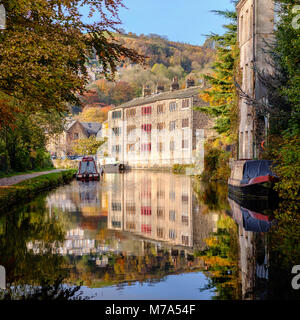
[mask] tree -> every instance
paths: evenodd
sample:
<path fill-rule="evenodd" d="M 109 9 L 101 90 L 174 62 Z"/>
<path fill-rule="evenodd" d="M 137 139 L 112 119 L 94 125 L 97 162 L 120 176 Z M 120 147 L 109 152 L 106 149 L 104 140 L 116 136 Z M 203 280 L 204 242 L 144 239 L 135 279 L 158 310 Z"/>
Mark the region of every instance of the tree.
<path fill-rule="evenodd" d="M 235 87 L 235 81 L 237 70 L 236 66 L 238 61 L 239 53 L 237 45 L 237 16 L 236 12 L 230 11 L 215 11 L 216 13 L 225 17 L 232 21 L 227 25 L 223 25 L 226 31 L 224 35 L 220 36 L 220 35 L 213 34 L 207 39 L 216 43 L 217 49 L 216 60 L 213 65 L 213 73 L 210 75 L 204 75 L 205 79 L 211 87 L 209 89 L 202 91 L 201 97 L 203 100 L 209 103 L 209 107 L 203 107 L 198 109 L 207 113 L 216 118 L 215 128 L 219 134 L 223 134 L 227 136 L 231 135 L 234 140 L 236 138 L 237 118 L 237 91 Z"/>
<path fill-rule="evenodd" d="M 92 136 L 91 137 L 74 141 L 73 149 L 75 153 L 79 154 L 80 155 L 93 155 L 97 153 L 98 148 L 106 142 L 106 140 L 97 141 L 96 138 L 97 137 Z"/>
<path fill-rule="evenodd" d="M 119 7 L 123 5 L 122 0 L 103 1 L 105 0 L 86 1 L 72 0 L 67 2 L 58 0 L 47 1 L 41 0 L 29 0 L 25 2 L 18 0 L 2 0 L 7 14 L 7 29 L 0 32 L 0 67 L 1 71 L 0 84 L 0 90 L 8 95 L 17 99 L 28 111 L 53 110 L 66 111 L 66 102 L 72 103 L 78 102 L 77 93 L 83 91 L 88 79 L 86 65 L 87 56 L 95 54 L 105 76 L 112 77 L 120 60 L 126 57 L 135 61 L 141 61 L 141 57 L 135 51 L 122 46 L 116 42 L 110 30 L 115 30 L 119 23 L 118 14 Z M 90 24 L 84 22 L 78 9 L 83 6 L 87 6 L 91 16 L 97 10 L 102 18 L 98 23 Z"/>
<path fill-rule="evenodd" d="M 135 97 L 135 92 L 133 87 L 127 82 L 123 81 L 120 81 L 116 83 L 111 92 L 112 102 L 117 105 L 129 101 Z"/>
<path fill-rule="evenodd" d="M 22 150 L 22 163 L 28 163 L 24 167 L 29 167 L 30 158 L 25 161 L 23 157 L 36 153 L 41 147 L 40 143 L 36 146 L 31 142 L 23 143 L 30 140 L 30 136 L 40 131 L 38 127 L 29 125 L 27 119 L 43 118 L 44 126 L 49 134 L 57 129 L 58 123 L 62 123 L 71 105 L 80 105 L 80 96 L 85 90 L 88 79 L 87 66 L 86 62 L 91 58 L 95 59 L 104 76 L 112 78 L 120 61 L 128 59 L 134 62 L 142 62 L 142 57 L 133 50 L 120 45 L 116 40 L 111 31 L 116 31 L 119 23 L 118 14 L 119 7 L 123 5 L 122 0 L 114 0 L 108 1 L 102 0 L 88 1 L 72 0 L 68 1 L 54 0 L 49 1 L 41 0 L 2 0 L 7 16 L 6 30 L 0 30 L 0 161 L 1 167 L 15 169 L 19 168 L 20 160 L 10 164 L 11 158 L 9 154 L 16 158 L 17 153 L 13 153 L 14 148 Z M 79 10 L 83 6 L 87 6 L 91 17 L 96 10 L 100 15 L 99 23 L 89 24 L 84 22 Z M 25 122 L 27 129 L 31 128 L 33 131 L 27 132 L 18 126 Z M 45 137 L 39 141 L 46 141 Z"/>
<path fill-rule="evenodd" d="M 109 108 L 105 108 L 103 111 L 104 108 L 96 108 L 92 107 L 90 108 L 85 108 L 82 113 L 81 113 L 76 117 L 75 118 L 83 122 L 97 122 L 101 123 L 107 120 Z"/>

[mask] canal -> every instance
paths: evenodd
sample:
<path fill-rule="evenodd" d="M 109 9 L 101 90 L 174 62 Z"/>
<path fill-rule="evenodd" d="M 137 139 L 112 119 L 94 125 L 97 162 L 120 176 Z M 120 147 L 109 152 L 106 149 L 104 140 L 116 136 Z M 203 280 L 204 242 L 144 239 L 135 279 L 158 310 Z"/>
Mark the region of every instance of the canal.
<path fill-rule="evenodd" d="M 0 214 L 0 264 L 6 268 L 6 291 L 0 291 L 0 299 L 37 298 L 46 299 L 50 297 L 94 299 L 177 299 L 181 300 L 190 299 L 208 300 L 213 299 L 243 299 L 298 298 L 298 291 L 291 287 L 291 266 L 296 263 L 299 256 L 286 252 L 286 247 L 279 247 L 283 243 L 294 250 L 299 249 L 299 243 L 293 248 L 295 238 L 282 240 L 284 231 L 276 218 L 276 210 L 256 203 L 241 205 L 227 197 L 227 186 L 223 184 L 212 184 L 204 183 L 192 177 L 162 172 L 133 171 L 123 174 L 106 174 L 101 182 L 82 182 L 76 181 L 39 196 L 34 201 Z"/>

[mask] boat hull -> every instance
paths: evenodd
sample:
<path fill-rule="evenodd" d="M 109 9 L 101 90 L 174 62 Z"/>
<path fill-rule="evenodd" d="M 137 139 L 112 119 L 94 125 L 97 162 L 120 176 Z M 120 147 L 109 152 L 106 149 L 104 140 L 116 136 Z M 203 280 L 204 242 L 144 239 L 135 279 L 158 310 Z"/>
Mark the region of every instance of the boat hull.
<path fill-rule="evenodd" d="M 267 200 L 271 198 L 276 196 L 276 192 L 273 190 L 274 184 L 273 182 L 269 181 L 265 182 L 255 184 L 241 185 L 228 184 L 228 192 L 230 197 L 233 198 L 245 199 L 254 200 Z"/>

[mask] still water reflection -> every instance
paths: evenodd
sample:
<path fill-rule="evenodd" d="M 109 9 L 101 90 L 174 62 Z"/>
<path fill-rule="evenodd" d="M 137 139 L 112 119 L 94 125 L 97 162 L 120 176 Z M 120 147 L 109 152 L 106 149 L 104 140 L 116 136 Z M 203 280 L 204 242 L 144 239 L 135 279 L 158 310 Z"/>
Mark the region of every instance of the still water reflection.
<path fill-rule="evenodd" d="M 0 219 L 0 264 L 6 267 L 8 288 L 1 298 L 54 299 L 86 298 L 95 299 L 268 299 L 268 290 L 270 261 L 267 236 L 269 231 L 276 227 L 276 220 L 272 214 L 264 215 L 254 210 L 246 209 L 227 197 L 226 185 L 202 183 L 190 177 L 164 173 L 134 171 L 124 174 L 106 174 L 102 182 L 72 182 L 38 198 L 29 204 L 2 215 Z"/>

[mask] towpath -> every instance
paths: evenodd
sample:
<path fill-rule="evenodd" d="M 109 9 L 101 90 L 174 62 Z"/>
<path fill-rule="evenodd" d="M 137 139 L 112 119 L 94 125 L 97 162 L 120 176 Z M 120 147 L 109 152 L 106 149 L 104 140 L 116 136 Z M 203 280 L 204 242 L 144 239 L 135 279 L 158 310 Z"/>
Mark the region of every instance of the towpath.
<path fill-rule="evenodd" d="M 52 173 L 63 171 L 65 170 L 63 169 L 58 169 L 54 170 L 41 172 L 32 173 L 21 175 L 16 175 L 11 177 L 1 178 L 0 181 L 0 187 L 3 186 L 10 186 L 16 184 L 25 180 L 33 178 L 39 176 L 47 174 Z"/>

